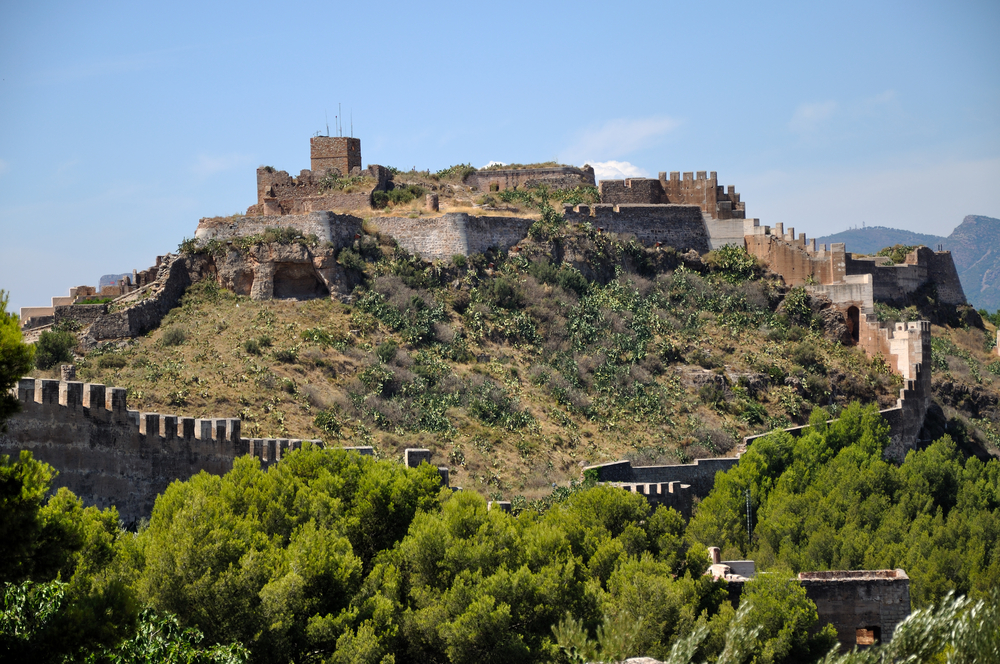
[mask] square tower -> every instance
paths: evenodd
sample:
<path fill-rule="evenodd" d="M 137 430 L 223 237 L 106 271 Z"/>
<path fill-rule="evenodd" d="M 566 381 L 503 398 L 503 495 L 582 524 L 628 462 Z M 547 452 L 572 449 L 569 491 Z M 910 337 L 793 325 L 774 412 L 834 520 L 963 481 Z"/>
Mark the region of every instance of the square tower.
<path fill-rule="evenodd" d="M 359 138 L 343 137 L 315 136 L 311 138 L 311 169 L 313 173 L 321 175 L 330 169 L 337 169 L 342 176 L 348 176 L 354 167 L 361 168 L 361 151 Z"/>

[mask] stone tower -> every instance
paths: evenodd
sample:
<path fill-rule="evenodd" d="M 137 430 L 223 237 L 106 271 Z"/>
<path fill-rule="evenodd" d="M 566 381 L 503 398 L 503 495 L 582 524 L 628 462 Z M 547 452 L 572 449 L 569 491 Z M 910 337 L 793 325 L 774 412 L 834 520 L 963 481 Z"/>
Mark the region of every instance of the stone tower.
<path fill-rule="evenodd" d="M 311 169 L 314 174 L 323 175 L 330 169 L 336 169 L 344 176 L 349 175 L 352 169 L 356 167 L 361 168 L 361 151 L 359 138 L 345 137 L 316 136 L 311 139 Z"/>

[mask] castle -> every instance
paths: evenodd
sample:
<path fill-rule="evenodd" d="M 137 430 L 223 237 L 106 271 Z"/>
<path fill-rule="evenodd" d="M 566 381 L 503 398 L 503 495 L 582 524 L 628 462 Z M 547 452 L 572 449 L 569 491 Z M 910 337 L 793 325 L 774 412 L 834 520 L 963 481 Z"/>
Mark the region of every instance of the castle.
<path fill-rule="evenodd" d="M 201 219 L 195 233 L 195 243 L 215 241 L 222 245 L 273 228 L 290 228 L 317 238 L 318 246 L 257 244 L 244 255 L 234 250 L 157 257 L 156 265 L 114 285 L 115 305 L 75 303 L 95 291 L 81 286 L 47 310 L 21 310 L 28 329 L 44 329 L 54 321 L 73 319 L 85 325 L 85 349 L 105 340 L 134 337 L 156 327 L 190 284 L 209 277 L 236 293 L 256 299 L 348 296 L 355 282 L 337 260 L 337 251 L 354 244 L 366 228 L 390 236 L 402 247 L 429 260 L 450 260 L 453 256 L 514 247 L 525 238 L 533 219 L 513 216 L 490 216 L 448 211 L 427 217 L 359 215 L 359 210 L 371 210 L 372 192 L 393 187 L 391 171 L 379 165 L 362 168 L 360 139 L 318 136 L 311 139 L 311 168 L 295 177 L 265 166 L 257 170 L 257 200 L 243 216 Z M 860 346 L 871 356 L 880 355 L 905 382 L 896 406 L 881 412 L 890 423 L 892 440 L 887 456 L 898 460 L 919 441 L 930 398 L 930 325 L 925 321 L 889 324 L 876 320 L 875 301 L 898 301 L 932 284 L 943 303 L 966 303 L 950 253 L 917 248 L 899 265 L 890 265 L 886 259 L 855 257 L 841 244 L 821 247 L 779 224 L 772 229 L 747 216 L 745 204 L 733 186 L 720 187 L 716 173 L 661 173 L 657 177 L 598 182 L 601 204 L 564 206 L 562 216 L 570 224 L 589 224 L 599 230 L 633 237 L 646 246 L 668 246 L 701 254 L 727 244 L 740 244 L 792 286 L 802 286 L 814 296 L 827 298 L 849 331 L 845 342 Z M 635 468 L 625 461 L 593 467 L 600 481 L 612 482 L 688 513 L 694 497 L 707 495 L 715 475 L 738 461 L 734 459 L 703 460 L 689 465 Z M 538 169 L 492 169 L 477 172 L 468 186 L 494 190 L 543 183 L 555 188 L 594 183 L 593 168 L 561 167 Z M 188 424 L 145 424 L 140 416 L 135 435 L 147 435 L 141 427 L 166 427 L 164 441 L 188 431 Z M 27 386 L 20 394 L 25 403 L 51 404 L 48 386 L 31 402 Z M 77 387 L 67 389 L 63 414 L 75 408 Z M 238 424 L 226 424 L 228 438 L 237 446 Z M 5 452 L 21 444 L 7 436 L 0 445 Z M 346 178 L 356 183 L 339 189 L 328 185 Z M 187 471 L 178 466 L 172 473 L 180 479 Z"/>

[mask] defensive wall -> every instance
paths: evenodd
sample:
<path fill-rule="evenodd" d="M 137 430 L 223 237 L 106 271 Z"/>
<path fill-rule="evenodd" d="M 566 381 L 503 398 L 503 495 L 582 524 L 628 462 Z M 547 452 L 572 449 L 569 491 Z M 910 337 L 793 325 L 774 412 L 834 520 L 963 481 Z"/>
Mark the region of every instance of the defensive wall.
<path fill-rule="evenodd" d="M 706 172 L 687 173 L 673 172 L 660 172 L 658 178 L 630 178 L 622 180 L 601 180 L 599 187 L 602 204 L 668 204 L 697 205 L 704 214 L 716 219 L 745 219 L 745 205 L 733 185 L 725 187 L 718 185 L 717 173 L 713 171 L 706 175 Z"/>
<path fill-rule="evenodd" d="M 844 243 L 817 246 L 815 239 L 808 240 L 803 232 L 796 236 L 794 228 L 784 229 L 783 224 L 776 224 L 774 228 L 759 225 L 758 220 L 747 220 L 744 224 L 745 245 L 748 252 L 763 260 L 791 286 L 843 284 L 847 278 L 871 275 L 873 300 L 899 304 L 928 284 L 936 286 L 938 300 L 944 304 L 959 305 L 967 303 L 950 251 L 936 252 L 926 247 L 918 247 L 908 254 L 902 264 L 893 265 L 888 257 L 856 257 L 846 251 Z"/>
<path fill-rule="evenodd" d="M 694 250 L 701 254 L 710 251 L 710 239 L 709 232 L 699 208 L 693 205 L 628 204 L 612 205 L 602 204 L 593 205 L 563 206 L 563 216 L 569 223 L 588 223 L 601 230 L 624 235 L 633 235 L 641 242 L 649 246 L 660 244 L 673 247 L 680 251 Z"/>
<path fill-rule="evenodd" d="M 507 250 L 525 238 L 534 220 L 528 218 L 477 216 L 464 213 L 446 213 L 438 217 L 422 218 L 394 217 L 374 217 L 368 223 L 379 232 L 389 235 L 403 248 L 428 260 L 447 260 L 458 253 L 465 256 L 485 251 L 491 247 Z"/>
<path fill-rule="evenodd" d="M 370 208 L 372 192 L 386 189 L 390 185 L 391 175 L 385 167 L 374 165 L 362 170 L 360 138 L 316 136 L 310 139 L 310 169 L 303 169 L 297 178 L 267 165 L 257 168 L 257 203 L 248 208 L 247 215 L 273 217 L 287 215 L 303 215 L 312 212 L 363 209 Z M 327 186 L 329 175 L 344 177 L 359 177 L 365 179 L 352 185 L 357 191 L 348 192 Z"/>
<path fill-rule="evenodd" d="M 580 168 L 568 166 L 543 168 L 507 169 L 484 169 L 471 174 L 465 178 L 465 183 L 476 187 L 481 191 L 498 191 L 532 187 L 538 185 L 545 185 L 553 189 L 570 189 L 580 186 L 596 186 L 594 169 L 587 164 Z"/>
<path fill-rule="evenodd" d="M 235 458 L 247 455 L 257 458 L 265 469 L 308 442 L 322 446 L 320 440 L 242 438 L 240 418 L 196 418 L 128 410 L 126 389 L 89 383 L 26 378 L 20 380 L 15 390 L 22 409 L 7 421 L 7 431 L 0 434 L 0 453 L 16 457 L 22 449 L 31 452 L 35 458 L 50 464 L 59 472 L 52 488 L 68 487 L 87 505 L 116 506 L 124 523 L 130 526 L 151 515 L 155 499 L 173 480 L 184 480 L 201 471 L 221 475 L 232 469 Z M 407 449 L 403 460 L 410 468 L 431 460 L 430 450 Z M 373 450 L 369 447 L 345 447 L 371 457 Z M 437 468 L 444 485 L 448 486 L 448 468 Z"/>
<path fill-rule="evenodd" d="M 278 215 L 258 215 L 204 218 L 200 219 L 195 234 L 195 239 L 203 244 L 209 240 L 230 241 L 242 237 L 260 234 L 270 229 L 295 229 L 306 235 L 314 235 L 322 243 L 331 243 L 338 248 L 350 245 L 362 231 L 362 219 L 356 216 L 325 211 L 298 214 Z"/>

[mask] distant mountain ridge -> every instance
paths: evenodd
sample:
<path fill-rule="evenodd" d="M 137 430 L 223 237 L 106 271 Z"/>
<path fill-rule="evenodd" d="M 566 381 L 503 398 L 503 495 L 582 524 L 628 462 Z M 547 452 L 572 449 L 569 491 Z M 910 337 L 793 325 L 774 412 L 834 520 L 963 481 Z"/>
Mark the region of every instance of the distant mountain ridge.
<path fill-rule="evenodd" d="M 1000 219 L 977 215 L 967 215 L 948 237 L 916 233 L 911 231 L 875 226 L 849 230 L 815 239 L 820 244 L 844 242 L 847 251 L 859 254 L 872 254 L 883 248 L 896 244 L 913 245 L 925 245 L 936 250 L 940 247 L 951 252 L 966 296 L 974 307 L 992 312 L 1000 309 Z"/>

